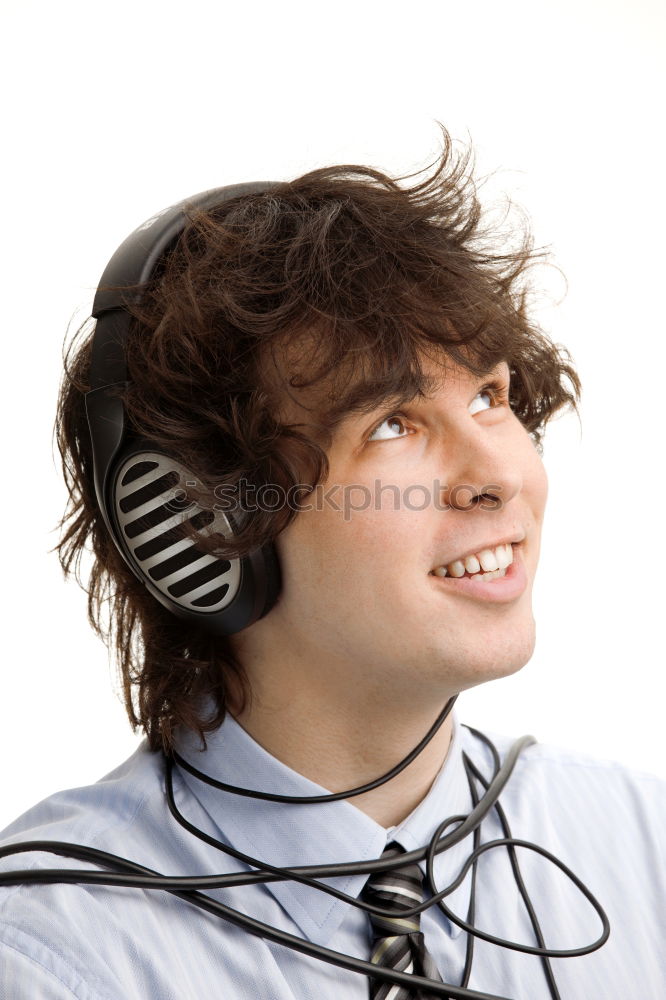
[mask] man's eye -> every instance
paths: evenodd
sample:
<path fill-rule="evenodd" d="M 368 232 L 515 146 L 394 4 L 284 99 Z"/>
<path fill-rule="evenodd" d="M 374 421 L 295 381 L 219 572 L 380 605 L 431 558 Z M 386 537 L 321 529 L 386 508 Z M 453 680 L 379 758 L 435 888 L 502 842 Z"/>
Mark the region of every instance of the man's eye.
<path fill-rule="evenodd" d="M 487 396 L 491 402 L 490 406 L 498 407 L 509 403 L 509 393 L 508 386 L 497 380 L 486 385 L 479 391 L 470 405 L 470 413 L 474 414 L 485 407 L 475 405 L 477 399 L 482 396 Z"/>
<path fill-rule="evenodd" d="M 509 403 L 508 387 L 498 381 L 493 381 L 481 389 L 470 404 L 469 411 L 472 415 L 481 410 L 505 405 Z M 409 427 L 406 434 L 393 435 L 384 433 L 380 436 L 376 435 L 384 425 L 393 425 L 400 424 L 405 427 L 405 417 L 399 412 L 382 419 L 380 423 L 375 426 L 368 437 L 368 441 L 393 440 L 408 436 Z M 477 400 L 484 396 L 488 398 L 489 405 L 478 404 Z"/>
<path fill-rule="evenodd" d="M 399 414 L 394 414 L 385 418 L 374 428 L 369 437 L 368 440 L 385 440 L 396 439 L 396 436 L 384 435 L 380 437 L 374 437 L 377 433 L 384 425 L 399 424 L 405 426 L 403 417 Z M 399 438 L 407 435 L 398 435 Z"/>
<path fill-rule="evenodd" d="M 485 396 L 491 401 L 490 404 L 492 406 L 493 394 L 489 389 L 485 389 L 480 391 L 470 405 L 470 413 L 474 414 L 485 407 L 483 407 L 475 404 L 480 397 Z"/>

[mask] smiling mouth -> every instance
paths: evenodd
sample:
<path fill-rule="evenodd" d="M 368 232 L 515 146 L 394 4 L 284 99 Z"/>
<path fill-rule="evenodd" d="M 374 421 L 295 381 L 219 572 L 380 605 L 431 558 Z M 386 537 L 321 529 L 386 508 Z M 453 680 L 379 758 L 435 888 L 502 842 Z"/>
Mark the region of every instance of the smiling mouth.
<path fill-rule="evenodd" d="M 458 577 L 448 575 L 441 577 L 433 571 L 428 575 L 432 578 L 433 590 L 445 595 L 475 602 L 500 606 L 512 605 L 528 590 L 529 578 L 522 556 L 523 545 L 519 543 L 512 547 L 513 559 L 509 565 L 495 571 L 484 571 L 473 573 L 465 572 Z"/>
<path fill-rule="evenodd" d="M 456 579 L 473 578 L 488 580 L 504 577 L 507 571 L 514 561 L 514 549 L 519 543 L 507 543 L 490 548 L 483 549 L 462 559 L 457 559 L 446 565 L 440 566 L 430 571 L 430 575 L 441 577 L 451 577 Z"/>

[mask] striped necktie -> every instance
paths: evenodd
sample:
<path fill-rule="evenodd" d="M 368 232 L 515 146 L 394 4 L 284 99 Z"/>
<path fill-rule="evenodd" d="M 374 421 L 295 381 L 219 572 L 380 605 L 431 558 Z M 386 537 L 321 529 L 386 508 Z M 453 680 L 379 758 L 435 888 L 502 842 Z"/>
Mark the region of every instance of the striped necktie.
<path fill-rule="evenodd" d="M 405 918 L 400 917 L 401 912 L 423 901 L 423 875 L 417 863 L 410 863 L 399 868 L 378 872 L 370 877 L 361 893 L 361 899 L 365 902 L 386 909 L 395 910 L 395 918 L 369 914 L 373 935 L 370 960 L 373 964 L 395 970 L 424 976 L 443 982 L 430 953 L 426 949 L 423 934 L 420 930 L 420 914 Z M 429 1000 L 431 994 L 369 977 L 370 1000 Z M 384 851 L 381 858 L 394 857 L 404 852 L 403 847 L 393 840 Z"/>

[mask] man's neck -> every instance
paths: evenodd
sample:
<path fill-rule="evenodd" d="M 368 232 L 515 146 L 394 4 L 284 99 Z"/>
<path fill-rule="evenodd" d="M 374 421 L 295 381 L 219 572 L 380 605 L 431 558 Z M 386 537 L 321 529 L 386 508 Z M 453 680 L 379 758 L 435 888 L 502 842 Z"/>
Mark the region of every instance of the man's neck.
<path fill-rule="evenodd" d="M 328 704 L 326 711 L 321 712 L 322 697 L 309 698 L 301 691 L 298 696 L 276 702 L 254 697 L 251 706 L 233 717 L 252 738 L 282 763 L 333 793 L 355 788 L 369 783 L 391 770 L 420 742 L 444 707 L 446 699 L 420 712 L 412 705 L 378 709 L 376 701 L 364 711 L 359 703 L 342 705 Z M 427 794 L 444 762 L 451 742 L 452 720 L 449 716 L 415 760 L 396 776 L 378 787 L 347 800 L 386 829 L 399 824 L 417 807 Z"/>

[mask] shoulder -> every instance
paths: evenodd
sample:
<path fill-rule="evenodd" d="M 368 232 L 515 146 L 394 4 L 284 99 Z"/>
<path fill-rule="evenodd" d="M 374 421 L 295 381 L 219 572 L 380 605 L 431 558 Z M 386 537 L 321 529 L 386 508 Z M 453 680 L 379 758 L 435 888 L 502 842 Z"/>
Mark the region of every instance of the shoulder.
<path fill-rule="evenodd" d="M 595 782 L 626 788 L 648 789 L 663 801 L 666 796 L 666 780 L 652 773 L 634 768 L 616 760 L 595 755 L 556 744 L 543 743 L 533 738 L 531 742 L 522 748 L 517 758 L 514 771 L 516 778 L 523 780 L 549 779 L 558 782 L 571 783 L 579 780 L 584 783 Z M 489 764 L 492 759 L 490 753 L 475 735 L 473 727 L 463 725 L 463 749 L 477 758 L 481 755 Z M 485 729 L 481 732 L 494 744 L 503 762 L 519 738 L 509 736 Z"/>
<path fill-rule="evenodd" d="M 662 875 L 666 869 L 663 834 L 666 827 L 666 781 L 658 776 L 626 765 L 618 761 L 580 752 L 554 744 L 533 742 L 523 748 L 516 759 L 515 766 L 500 799 L 526 827 L 552 831 L 553 837 L 570 839 L 577 844 L 583 840 L 599 849 L 610 850 L 615 846 L 619 856 L 626 848 L 659 865 Z M 482 761 L 486 774 L 492 774 L 492 755 L 483 742 L 468 727 L 464 727 L 463 747 L 476 762 Z M 506 760 L 516 740 L 490 731 L 483 731 L 495 746 L 502 762 Z"/>
<path fill-rule="evenodd" d="M 1 995 L 24 996 L 20 991 L 6 992 L 7 983 L 26 981 L 26 996 L 101 998 L 114 995 L 108 988 L 108 976 L 95 943 L 97 929 L 110 927 L 119 949 L 123 938 L 122 921 L 105 904 L 106 892 L 90 893 L 90 886 L 62 883 L 46 884 L 22 883 L 12 884 L 9 872 L 42 869 L 101 869 L 95 859 L 70 857 L 48 849 L 48 843 L 83 845 L 144 862 L 153 854 L 157 835 L 163 825 L 164 805 L 162 755 L 149 752 L 145 740 L 127 760 L 92 785 L 62 790 L 35 804 L 0 832 L 0 939 Z M 16 852 L 11 849 L 18 844 L 34 844 L 34 849 Z M 72 939 L 80 944 L 73 950 Z M 3 884 L 3 876 L 11 881 Z"/>
<path fill-rule="evenodd" d="M 154 800 L 162 795 L 163 783 L 162 755 L 149 752 L 145 739 L 130 757 L 97 781 L 89 785 L 61 790 L 38 802 L 0 831 L 0 848 L 4 848 L 17 841 L 44 839 L 64 840 L 74 836 L 82 842 L 103 838 L 106 831 L 112 829 L 115 835 L 119 828 L 133 826 L 138 815 L 148 813 Z"/>
<path fill-rule="evenodd" d="M 36 996 L 46 1000 L 112 1000 L 105 991 L 99 991 L 94 983 L 86 982 L 68 962 L 40 944 L 32 935 L 18 932 L 8 935 L 0 933 L 0 996 L 20 1000 L 33 1000 Z"/>

